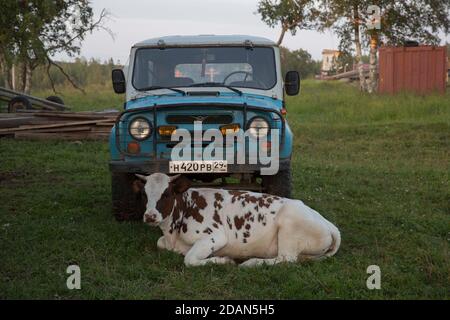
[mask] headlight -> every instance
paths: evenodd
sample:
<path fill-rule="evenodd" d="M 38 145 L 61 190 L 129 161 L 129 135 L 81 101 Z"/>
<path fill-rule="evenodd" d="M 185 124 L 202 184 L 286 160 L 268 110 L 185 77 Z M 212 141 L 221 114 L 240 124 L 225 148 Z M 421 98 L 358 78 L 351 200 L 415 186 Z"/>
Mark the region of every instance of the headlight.
<path fill-rule="evenodd" d="M 261 138 L 267 136 L 267 135 L 269 131 L 270 127 L 267 121 L 262 118 L 257 117 L 259 118 L 254 118 L 250 123 L 248 127 L 249 134 L 254 138 Z"/>
<path fill-rule="evenodd" d="M 137 140 L 143 140 L 150 136 L 151 132 L 152 132 L 152 128 L 149 122 L 144 118 L 136 118 L 130 123 L 129 128 L 129 132 L 132 137 Z"/>

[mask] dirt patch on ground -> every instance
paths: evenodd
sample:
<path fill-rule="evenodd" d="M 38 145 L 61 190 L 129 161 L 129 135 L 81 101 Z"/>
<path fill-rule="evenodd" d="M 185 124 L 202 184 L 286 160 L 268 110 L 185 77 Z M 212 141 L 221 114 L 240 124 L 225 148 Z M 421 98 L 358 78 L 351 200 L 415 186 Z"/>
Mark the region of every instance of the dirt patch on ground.
<path fill-rule="evenodd" d="M 26 172 L 18 172 L 10 171 L 8 172 L 0 172 L 0 184 L 2 185 L 6 185 L 10 183 L 14 183 L 24 179 L 29 174 Z"/>

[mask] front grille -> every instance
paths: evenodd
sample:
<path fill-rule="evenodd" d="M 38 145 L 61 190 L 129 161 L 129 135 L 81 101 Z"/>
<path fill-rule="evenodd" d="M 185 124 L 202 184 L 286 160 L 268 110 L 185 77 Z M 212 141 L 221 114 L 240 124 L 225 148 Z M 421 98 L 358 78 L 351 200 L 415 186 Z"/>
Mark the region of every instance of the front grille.
<path fill-rule="evenodd" d="M 228 124 L 232 123 L 233 119 L 232 115 L 176 115 L 169 115 L 165 118 L 168 124 L 192 124 L 196 121 L 200 121 L 204 124 Z"/>

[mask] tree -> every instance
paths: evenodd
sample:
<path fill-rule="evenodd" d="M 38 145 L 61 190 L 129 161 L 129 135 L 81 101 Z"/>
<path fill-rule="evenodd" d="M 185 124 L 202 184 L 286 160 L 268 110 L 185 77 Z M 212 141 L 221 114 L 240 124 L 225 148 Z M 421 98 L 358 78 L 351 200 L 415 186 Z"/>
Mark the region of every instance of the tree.
<path fill-rule="evenodd" d="M 98 19 L 94 21 L 94 14 L 88 0 L 68 0 L 52 1 L 24 0 L 14 1 L 2 0 L 2 12 L 0 20 L 0 59 L 1 67 L 7 86 L 11 87 L 15 86 L 11 78 L 11 71 L 16 64 L 20 69 L 20 78 L 18 90 L 28 93 L 31 87 L 32 72 L 38 65 L 45 65 L 50 82 L 54 84 L 50 74 L 50 68 L 55 67 L 71 82 L 73 86 L 79 88 L 76 84 L 60 65 L 53 60 L 54 55 L 58 53 L 64 53 L 73 58 L 80 53 L 81 43 L 89 32 L 101 28 L 105 29 L 102 23 L 107 16 L 107 12 L 103 10 Z M 56 87 L 52 85 L 54 92 Z"/>
<path fill-rule="evenodd" d="M 263 21 L 272 28 L 281 23 L 281 33 L 277 42 L 280 46 L 287 31 L 290 31 L 292 35 L 295 35 L 298 29 L 310 29 L 317 25 L 316 19 L 319 15 L 319 10 L 316 8 L 314 0 L 260 0 L 257 11 L 261 16 Z"/>
<path fill-rule="evenodd" d="M 349 51 L 353 43 L 359 70 L 361 90 L 366 90 L 373 93 L 377 86 L 377 74 L 376 70 L 377 60 L 377 51 L 380 41 L 388 45 L 403 45 L 406 40 L 415 40 L 424 44 L 438 44 L 440 40 L 438 35 L 440 31 L 448 33 L 450 29 L 449 11 L 450 7 L 450 0 L 407 0 L 403 1 L 387 0 L 322 0 L 322 5 L 324 9 L 323 18 L 319 21 L 323 21 L 323 28 L 332 28 L 340 38 L 340 49 Z M 362 48 L 366 45 L 370 45 L 370 81 L 366 82 L 362 61 Z M 373 18 L 379 19 L 380 24 L 379 28 L 367 28 Z M 374 5 L 381 9 L 379 13 L 368 9 Z"/>
<path fill-rule="evenodd" d="M 290 51 L 289 49 L 284 47 L 280 47 L 281 62 L 283 74 L 291 70 L 298 71 L 303 79 L 313 75 L 320 73 L 320 63 L 312 59 L 312 57 L 306 50 L 300 49 L 294 51 Z"/>
<path fill-rule="evenodd" d="M 10 22 L 16 20 L 15 14 L 18 1 L 13 1 L 1 0 L 0 5 L 2 9 L 0 16 L 0 70 L 3 75 L 5 83 L 5 88 L 13 88 L 13 79 L 11 70 L 13 63 L 13 58 L 10 53 L 14 50 L 14 24 Z"/>
<path fill-rule="evenodd" d="M 362 8 L 368 5 L 364 0 L 323 0 L 324 11 L 322 13 L 323 28 L 331 28 L 336 33 L 340 40 L 339 50 L 348 54 L 354 51 L 355 53 L 355 59 L 358 67 L 361 91 L 365 91 L 367 87 L 365 73 L 363 67 L 363 62 L 362 58 L 363 54 L 362 43 L 361 30 L 364 20 L 362 13 Z"/>

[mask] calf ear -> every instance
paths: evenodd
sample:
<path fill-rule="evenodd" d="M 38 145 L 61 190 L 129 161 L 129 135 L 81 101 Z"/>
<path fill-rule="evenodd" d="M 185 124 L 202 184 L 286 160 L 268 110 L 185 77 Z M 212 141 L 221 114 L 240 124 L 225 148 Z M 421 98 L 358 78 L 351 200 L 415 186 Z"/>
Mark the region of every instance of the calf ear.
<path fill-rule="evenodd" d="M 178 178 L 173 183 L 175 192 L 178 193 L 182 193 L 189 189 L 191 186 L 191 181 L 187 178 L 183 176 L 182 176 Z"/>
<path fill-rule="evenodd" d="M 172 182 L 173 182 L 181 176 L 181 174 L 177 174 L 179 175 L 171 176 L 169 178 L 171 183 Z"/>
<path fill-rule="evenodd" d="M 135 174 L 136 177 L 145 182 L 147 181 L 147 178 L 148 176 L 137 174 Z"/>
<path fill-rule="evenodd" d="M 138 179 L 133 182 L 132 187 L 134 193 L 140 193 L 144 190 L 145 184 L 145 183 Z"/>

